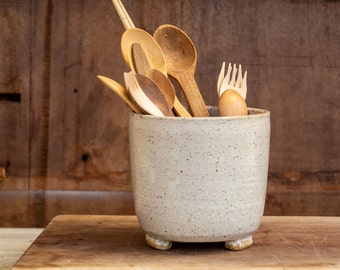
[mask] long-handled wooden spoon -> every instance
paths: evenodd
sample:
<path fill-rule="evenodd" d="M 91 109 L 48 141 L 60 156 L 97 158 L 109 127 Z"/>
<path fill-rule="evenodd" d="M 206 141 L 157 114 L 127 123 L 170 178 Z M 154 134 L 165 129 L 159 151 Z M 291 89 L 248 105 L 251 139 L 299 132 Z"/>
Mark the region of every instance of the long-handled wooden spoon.
<path fill-rule="evenodd" d="M 165 59 L 168 74 L 175 78 L 181 86 L 190 108 L 194 116 L 210 116 L 194 77 L 197 61 L 197 54 L 194 45 L 188 36 L 180 29 L 175 26 L 169 24 L 165 24 L 157 28 L 153 36 L 162 49 Z"/>

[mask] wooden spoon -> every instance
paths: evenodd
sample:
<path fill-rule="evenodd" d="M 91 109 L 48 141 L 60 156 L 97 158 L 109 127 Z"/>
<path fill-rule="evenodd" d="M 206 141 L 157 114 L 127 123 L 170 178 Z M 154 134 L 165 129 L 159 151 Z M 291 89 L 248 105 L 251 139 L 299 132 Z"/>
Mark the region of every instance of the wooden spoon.
<path fill-rule="evenodd" d="M 141 74 L 135 74 L 136 79 L 140 87 L 148 98 L 160 109 L 165 116 L 174 116 L 172 110 L 172 105 L 170 105 L 166 97 L 157 85 L 152 80 L 145 76 Z"/>
<path fill-rule="evenodd" d="M 126 89 L 121 85 L 117 82 L 109 78 L 104 76 L 98 75 L 97 78 L 101 81 L 107 86 L 123 100 L 135 113 L 142 113 L 142 111 L 132 102 L 128 93 Z"/>
<path fill-rule="evenodd" d="M 180 29 L 175 26 L 169 24 L 165 24 L 157 28 L 153 36 L 162 49 L 165 59 L 167 72 L 179 82 L 186 98 L 189 106 L 194 116 L 209 116 L 209 114 L 194 77 L 197 60 L 197 54 L 194 45 L 188 36 Z"/>
<path fill-rule="evenodd" d="M 123 34 L 121 40 L 121 51 L 124 59 L 126 63 L 130 68 L 132 70 L 136 72 L 133 60 L 132 49 L 132 44 L 139 43 L 148 56 L 152 67 L 159 70 L 165 74 L 167 73 L 165 61 L 165 57 L 164 56 L 161 48 L 154 38 L 150 34 L 143 30 L 138 28 L 133 28 L 125 30 Z"/>
<path fill-rule="evenodd" d="M 155 69 L 149 69 L 146 75 L 149 78 L 154 82 L 156 83 L 163 93 L 167 99 L 170 105 L 172 104 L 172 106 L 176 114 L 177 115 L 183 117 L 191 117 L 190 113 L 188 112 L 178 99 L 173 85 L 167 76 L 166 76 L 161 72 Z"/>
<path fill-rule="evenodd" d="M 131 19 L 128 13 L 123 5 L 120 0 L 112 0 L 113 4 L 126 30 L 122 35 L 121 44 L 121 49 L 123 57 L 126 63 L 130 68 L 132 70 L 137 74 L 136 68 L 133 61 L 132 50 L 132 44 L 136 43 L 146 51 L 150 62 L 154 68 L 158 69 L 165 74 L 167 74 L 164 56 L 162 50 L 159 45 L 150 34 L 142 29 L 136 28 Z M 135 49 L 138 50 L 139 48 Z"/>
<path fill-rule="evenodd" d="M 155 69 L 149 69 L 145 75 L 158 86 L 161 91 L 164 95 L 171 107 L 172 108 L 175 101 L 175 90 L 173 86 L 169 81 L 167 77 L 161 72 Z"/>
<path fill-rule="evenodd" d="M 125 71 L 124 76 L 125 82 L 127 86 L 129 92 L 131 96 L 138 106 L 143 109 L 143 111 L 152 115 L 161 116 L 173 116 L 171 109 L 165 97 L 161 92 L 157 86 L 151 80 L 144 76 L 140 74 L 136 74 L 132 71 L 127 73 Z"/>
<path fill-rule="evenodd" d="M 160 116 L 164 116 L 164 115 L 159 109 L 145 94 L 138 84 L 134 74 L 133 71 L 129 71 L 131 72 L 124 72 L 124 78 L 126 86 L 127 89 L 131 97 L 134 101 L 143 111 L 144 112 L 153 115 Z"/>
<path fill-rule="evenodd" d="M 132 60 L 135 72 L 140 74 L 145 75 L 147 74 L 148 70 L 150 70 L 152 65 L 151 64 L 149 58 L 145 53 L 140 43 L 133 43 L 132 46 L 132 54 L 133 58 Z"/>

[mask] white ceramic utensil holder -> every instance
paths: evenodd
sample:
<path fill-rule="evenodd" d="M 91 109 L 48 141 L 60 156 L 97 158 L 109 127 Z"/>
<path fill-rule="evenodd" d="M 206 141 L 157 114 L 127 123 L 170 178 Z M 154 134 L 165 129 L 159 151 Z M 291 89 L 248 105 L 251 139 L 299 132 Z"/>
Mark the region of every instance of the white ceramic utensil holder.
<path fill-rule="evenodd" d="M 252 245 L 252 234 L 258 229 L 263 215 L 267 186 L 270 139 L 270 112 L 262 109 L 249 108 L 248 116 L 226 117 L 215 116 L 219 113 L 217 107 L 209 107 L 209 111 L 212 117 L 195 117 L 191 118 L 171 117 L 160 117 L 130 113 L 129 130 L 132 180 L 136 214 L 141 228 L 145 231 L 147 244 L 157 249 L 165 250 L 171 248 L 173 242 L 225 242 L 226 248 L 233 250 L 241 250 Z"/>

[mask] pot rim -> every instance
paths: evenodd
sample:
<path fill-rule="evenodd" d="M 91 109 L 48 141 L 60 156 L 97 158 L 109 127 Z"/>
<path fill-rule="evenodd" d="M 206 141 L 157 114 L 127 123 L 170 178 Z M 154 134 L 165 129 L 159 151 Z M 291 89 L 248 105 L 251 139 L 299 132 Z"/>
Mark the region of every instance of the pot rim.
<path fill-rule="evenodd" d="M 207 108 L 210 114 L 210 117 L 192 117 L 166 116 L 157 116 L 153 115 L 130 112 L 130 115 L 134 117 L 138 116 L 138 117 L 142 118 L 153 119 L 157 119 L 173 121 L 175 120 L 180 121 L 217 121 L 226 120 L 239 119 L 256 118 L 269 117 L 270 115 L 270 111 L 260 108 L 256 108 L 248 107 L 248 115 L 236 116 L 220 116 L 216 113 L 218 113 L 218 107 L 216 106 L 207 106 Z"/>

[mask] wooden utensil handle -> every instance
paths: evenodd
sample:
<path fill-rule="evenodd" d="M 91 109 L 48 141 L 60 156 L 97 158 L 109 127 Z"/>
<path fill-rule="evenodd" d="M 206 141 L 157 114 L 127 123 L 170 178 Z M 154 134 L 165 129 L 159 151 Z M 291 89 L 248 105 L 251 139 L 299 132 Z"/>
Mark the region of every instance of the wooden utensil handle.
<path fill-rule="evenodd" d="M 112 0 L 114 6 L 126 30 L 127 29 L 135 28 L 135 26 L 132 21 L 124 6 L 121 2 L 120 0 Z"/>
<path fill-rule="evenodd" d="M 206 117 L 210 116 L 202 96 L 201 95 L 197 84 L 194 78 L 194 75 L 188 72 L 180 72 L 182 73 L 172 74 L 172 75 L 179 83 L 182 89 L 189 106 L 190 109 L 194 117 Z"/>
<path fill-rule="evenodd" d="M 190 118 L 193 117 L 190 114 L 178 99 L 176 96 L 175 99 L 173 107 L 174 110 L 178 116 Z"/>
<path fill-rule="evenodd" d="M 130 97 L 127 90 L 117 82 L 109 78 L 104 76 L 98 75 L 97 78 L 119 96 L 135 113 L 142 113 L 142 112 L 133 102 L 130 98 Z"/>

